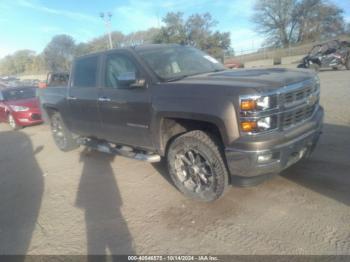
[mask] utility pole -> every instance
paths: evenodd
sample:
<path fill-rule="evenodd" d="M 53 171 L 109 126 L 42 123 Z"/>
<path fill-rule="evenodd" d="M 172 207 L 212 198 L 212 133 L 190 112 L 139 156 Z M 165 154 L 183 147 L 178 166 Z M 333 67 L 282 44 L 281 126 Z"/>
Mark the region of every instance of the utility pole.
<path fill-rule="evenodd" d="M 108 36 L 109 42 L 109 48 L 112 49 L 113 49 L 113 46 L 111 34 L 111 21 L 112 13 L 110 12 L 106 12 L 108 13 L 101 12 L 100 15 L 101 18 L 105 23 L 106 28 Z M 108 48 L 108 45 L 107 46 Z"/>

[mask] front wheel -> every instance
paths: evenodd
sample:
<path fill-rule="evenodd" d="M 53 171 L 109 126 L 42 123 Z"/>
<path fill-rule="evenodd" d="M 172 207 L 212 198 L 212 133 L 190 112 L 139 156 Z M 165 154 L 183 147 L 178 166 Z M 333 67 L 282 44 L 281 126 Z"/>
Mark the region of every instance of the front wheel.
<path fill-rule="evenodd" d="M 55 112 L 50 118 L 52 135 L 54 139 L 55 143 L 59 149 L 65 152 L 70 151 L 79 147 L 79 146 L 74 139 L 72 134 L 65 125 L 59 113 Z"/>
<path fill-rule="evenodd" d="M 167 154 L 167 159 L 169 172 L 172 179 L 177 188 L 185 195 L 200 201 L 208 202 L 216 200 L 223 195 L 228 183 L 228 173 L 221 153 L 217 142 L 204 132 L 199 130 L 195 130 L 184 134 L 176 138 L 170 145 Z"/>
<path fill-rule="evenodd" d="M 15 119 L 12 114 L 9 114 L 8 117 L 8 122 L 10 126 L 13 130 L 17 130 L 21 128 L 21 126 L 17 124 L 16 120 Z"/>

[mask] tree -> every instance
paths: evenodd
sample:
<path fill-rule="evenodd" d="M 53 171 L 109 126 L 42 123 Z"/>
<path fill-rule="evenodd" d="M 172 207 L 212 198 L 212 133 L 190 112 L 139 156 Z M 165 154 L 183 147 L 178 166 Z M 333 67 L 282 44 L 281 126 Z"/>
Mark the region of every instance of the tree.
<path fill-rule="evenodd" d="M 48 69 L 52 71 L 69 71 L 75 50 L 75 45 L 74 41 L 72 37 L 68 35 L 55 35 L 49 43 L 44 50 L 43 55 Z"/>
<path fill-rule="evenodd" d="M 217 25 L 217 21 L 213 20 L 209 13 L 201 14 L 193 14 L 185 21 L 183 18 L 183 13 L 177 12 L 179 13 L 168 13 L 163 19 L 165 26 L 161 27 L 159 33 L 155 35 L 154 40 L 155 43 L 173 43 L 186 44 L 194 46 L 207 52 L 217 58 L 222 59 L 225 51 L 230 49 L 230 36 L 229 32 L 222 33 L 218 31 L 213 32 L 211 29 Z"/>
<path fill-rule="evenodd" d="M 274 46 L 281 46 L 286 47 L 294 43 L 325 39 L 338 35 L 344 31 L 344 26 L 343 11 L 334 5 L 330 4 L 323 0 L 303 0 L 299 1 L 295 0 L 258 0 L 254 7 L 254 14 L 252 19 L 256 26 L 258 32 L 262 34 L 266 35 L 266 42 L 270 43 Z"/>
<path fill-rule="evenodd" d="M 179 12 L 175 13 L 171 12 L 166 14 L 166 15 L 162 20 L 165 24 L 166 25 L 162 27 L 157 35 L 155 35 L 154 40 L 155 43 L 178 43 L 183 44 L 187 42 L 187 38 L 184 23 L 183 17 L 183 13 Z"/>
<path fill-rule="evenodd" d="M 35 52 L 31 50 L 19 50 L 14 53 L 14 54 L 6 56 L 5 58 L 1 60 L 0 66 L 0 70 L 2 74 L 12 75 L 13 74 L 19 74 L 24 73 L 33 62 L 35 58 Z"/>
<path fill-rule="evenodd" d="M 155 28 L 150 28 L 150 29 L 143 31 L 139 31 L 133 32 L 125 36 L 123 41 L 123 45 L 126 46 L 133 46 L 137 45 L 146 44 L 152 43 L 155 36 L 159 33 L 159 29 Z"/>
<path fill-rule="evenodd" d="M 159 29 L 151 28 L 145 31 L 139 31 L 133 32 L 127 35 L 125 35 L 118 31 L 114 31 L 111 36 L 113 45 L 116 49 L 118 47 L 138 45 L 148 43 L 152 43 L 154 36 L 158 33 Z M 109 49 L 108 36 L 104 34 L 103 36 L 97 37 L 86 43 L 79 43 L 76 47 L 74 52 L 76 56 L 87 54 L 99 51 L 107 50 Z"/>

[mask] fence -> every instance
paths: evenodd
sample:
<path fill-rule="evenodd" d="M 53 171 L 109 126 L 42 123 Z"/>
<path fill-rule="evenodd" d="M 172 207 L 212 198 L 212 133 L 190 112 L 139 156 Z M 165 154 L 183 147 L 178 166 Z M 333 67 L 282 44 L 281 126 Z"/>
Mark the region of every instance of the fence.
<path fill-rule="evenodd" d="M 227 62 L 231 59 L 238 61 L 242 63 L 251 61 L 269 59 L 273 59 L 276 65 L 281 63 L 281 58 L 286 57 L 295 56 L 299 56 L 307 54 L 313 46 L 323 42 L 314 42 L 310 43 L 296 46 L 290 46 L 287 48 L 279 48 L 275 49 L 269 48 L 249 49 L 243 50 L 235 50 L 235 56 L 231 57 L 225 57 L 225 62 Z M 337 38 L 343 40 L 350 41 L 350 37 L 346 36 L 342 37 Z"/>

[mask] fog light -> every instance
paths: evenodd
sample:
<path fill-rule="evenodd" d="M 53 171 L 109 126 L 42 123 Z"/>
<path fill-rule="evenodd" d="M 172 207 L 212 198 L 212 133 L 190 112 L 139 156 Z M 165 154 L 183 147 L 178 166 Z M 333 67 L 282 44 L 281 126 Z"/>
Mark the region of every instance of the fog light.
<path fill-rule="evenodd" d="M 245 132 L 249 132 L 256 131 L 257 125 L 257 123 L 253 121 L 248 121 L 244 122 L 241 122 L 241 126 L 243 131 Z"/>
<path fill-rule="evenodd" d="M 258 160 L 257 158 L 258 163 L 264 163 L 268 162 L 272 159 L 273 155 L 270 151 L 269 153 L 265 153 L 258 156 Z"/>

